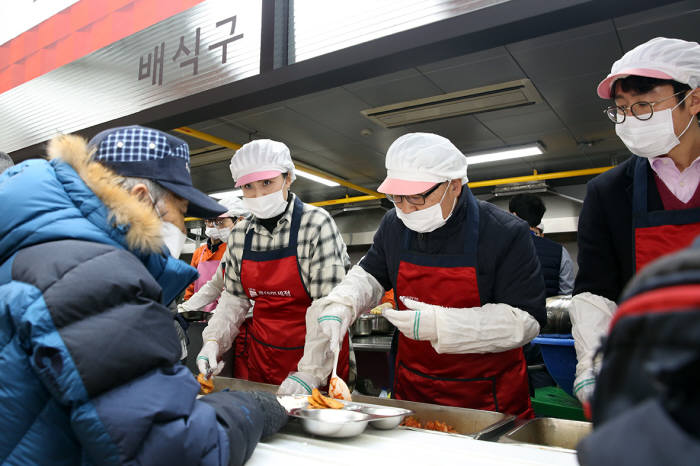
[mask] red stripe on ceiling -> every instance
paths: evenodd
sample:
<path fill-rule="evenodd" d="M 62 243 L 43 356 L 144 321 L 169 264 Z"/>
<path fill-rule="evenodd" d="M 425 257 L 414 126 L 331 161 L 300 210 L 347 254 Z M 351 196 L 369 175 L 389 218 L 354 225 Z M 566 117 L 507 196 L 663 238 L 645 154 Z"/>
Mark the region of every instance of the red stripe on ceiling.
<path fill-rule="evenodd" d="M 81 0 L 31 29 L 0 46 L 0 94 L 59 67 L 74 61 L 106 46 L 203 2 L 203 0 L 102 0 L 98 2 L 93 0 Z"/>

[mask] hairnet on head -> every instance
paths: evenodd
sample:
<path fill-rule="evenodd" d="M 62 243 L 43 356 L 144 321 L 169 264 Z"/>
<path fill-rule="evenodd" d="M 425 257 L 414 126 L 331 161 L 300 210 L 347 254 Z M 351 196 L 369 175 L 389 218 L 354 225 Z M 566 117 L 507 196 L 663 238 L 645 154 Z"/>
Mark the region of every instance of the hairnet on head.
<path fill-rule="evenodd" d="M 247 143 L 240 148 L 231 159 L 230 168 L 236 187 L 256 181 L 272 178 L 282 173 L 289 173 L 293 182 L 295 180 L 294 165 L 292 161 L 289 148 L 283 143 L 267 139 L 260 139 Z"/>
<path fill-rule="evenodd" d="M 400 137 L 392 143 L 387 152 L 385 163 L 387 171 L 387 176 L 383 183 L 376 189 L 380 192 L 397 195 L 409 195 L 416 194 L 426 191 L 436 184 L 453 179 L 461 179 L 463 184 L 467 182 L 467 158 L 447 139 L 439 135 L 428 133 L 410 133 Z"/>
<path fill-rule="evenodd" d="M 249 215 L 249 211 L 246 208 L 243 202 L 238 196 L 231 195 L 220 200 L 218 202 L 228 209 L 225 213 L 220 215 L 219 217 L 227 217 L 236 218 L 240 216 L 245 216 Z"/>
<path fill-rule="evenodd" d="M 598 85 L 597 92 L 601 98 L 612 98 L 611 94 L 615 81 L 632 75 L 671 80 L 688 85 L 692 89 L 698 88 L 700 84 L 700 43 L 661 37 L 657 37 L 632 49 L 613 64 L 610 74 Z"/>

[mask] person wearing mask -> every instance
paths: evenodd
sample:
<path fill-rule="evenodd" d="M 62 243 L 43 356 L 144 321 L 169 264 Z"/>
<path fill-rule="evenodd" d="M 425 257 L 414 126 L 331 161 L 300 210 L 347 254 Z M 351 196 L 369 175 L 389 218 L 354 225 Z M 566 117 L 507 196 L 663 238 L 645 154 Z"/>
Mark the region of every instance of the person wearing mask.
<path fill-rule="evenodd" d="M 286 411 L 271 396 L 261 393 L 221 392 L 196 399 L 201 386 L 179 361 L 181 350 L 167 305 L 196 277 L 196 270 L 177 259 L 184 241 L 184 214 L 214 218 L 226 209 L 192 187 L 189 171 L 189 150 L 185 142 L 166 133 L 136 125 L 105 130 L 89 142 L 75 135 L 59 135 L 48 143 L 48 160 L 33 159 L 0 176 L 0 274 L 0 341 L 4 342 L 0 364 L 0 464 L 202 464 L 241 465 L 250 457 L 259 439 L 276 431 L 287 421 Z"/>
<path fill-rule="evenodd" d="M 383 309 L 382 314 L 399 329 L 393 395 L 398 399 L 504 412 L 527 418 L 533 416 L 529 395 L 526 366 L 522 346 L 536 336 L 546 319 L 544 285 L 539 265 L 526 223 L 488 203 L 476 200 L 467 186 L 467 158 L 446 138 L 430 133 L 409 133 L 399 138 L 389 147 L 386 157 L 387 177 L 378 189 L 396 205 L 382 219 L 369 251 L 328 296 L 315 302 L 308 314 L 318 322 L 319 331 L 329 338 L 332 352 L 359 313 L 376 305 L 387 290 L 394 288 L 398 310 Z M 313 375 L 320 379 L 330 372 L 332 361 L 327 360 Z M 303 390 L 291 383 L 281 385 L 279 393 Z"/>
<path fill-rule="evenodd" d="M 0 174 L 1 174 L 7 169 L 15 165 L 12 159 L 5 153 L 1 151 L 0 152 Z"/>
<path fill-rule="evenodd" d="M 278 385 L 290 375 L 298 384 L 318 386 L 323 380 L 308 375 L 325 357 L 328 341 L 304 340 L 308 323 L 307 309 L 313 301 L 329 293 L 343 278 L 350 262 L 345 245 L 330 214 L 322 209 L 304 203 L 289 189 L 295 178 L 294 167 L 288 147 L 283 143 L 262 138 L 243 145 L 232 158 L 230 167 L 235 186 L 242 189 L 244 204 L 253 216 L 244 220 L 232 232 L 220 268 L 224 276 L 226 305 L 220 304 L 203 332 L 204 345 L 198 357 L 199 371 L 207 376 L 219 373 L 223 366 L 221 355 L 229 349 L 243 319 L 254 301 L 254 314 L 249 328 L 248 349 L 248 380 Z M 338 374 L 346 378 L 349 372 L 349 348 L 346 328 L 339 357 Z M 300 362 L 305 345 L 313 356 Z"/>
<path fill-rule="evenodd" d="M 218 217 L 205 220 L 207 241 L 194 251 L 190 265 L 198 270 L 200 277 L 187 288 L 184 297 L 185 301 L 189 300 L 193 295 L 201 289 L 213 278 L 216 278 L 212 283 L 211 290 L 206 295 L 212 299 L 205 305 L 203 311 L 212 312 L 216 307 L 218 297 L 223 288 L 223 276 L 214 276 L 226 249 L 226 241 L 236 223 L 249 215 L 240 198 L 236 196 L 231 196 L 220 201 L 229 210 Z"/>
<path fill-rule="evenodd" d="M 531 237 L 534 243 L 545 283 L 547 297 L 559 295 L 568 295 L 572 293 L 574 284 L 574 278 L 573 262 L 570 255 L 563 246 L 543 237 L 539 227 L 546 208 L 540 197 L 530 194 L 519 194 L 510 199 L 508 211 L 527 222 L 531 231 Z"/>
<path fill-rule="evenodd" d="M 599 85 L 597 90 L 599 97 L 612 100 L 605 112 L 619 137 L 633 155 L 623 163 L 587 183 L 587 193 L 579 219 L 578 241 L 579 247 L 578 262 L 579 266 L 570 313 L 578 361 L 574 386 L 575 395 L 583 402 L 587 402 L 594 389 L 593 357 L 617 307 L 616 303 L 625 284 L 645 265 L 657 258 L 688 246 L 700 232 L 700 160 L 700 127 L 698 120 L 700 105 L 700 43 L 660 37 L 651 40 L 631 50 L 613 64 L 610 73 Z"/>

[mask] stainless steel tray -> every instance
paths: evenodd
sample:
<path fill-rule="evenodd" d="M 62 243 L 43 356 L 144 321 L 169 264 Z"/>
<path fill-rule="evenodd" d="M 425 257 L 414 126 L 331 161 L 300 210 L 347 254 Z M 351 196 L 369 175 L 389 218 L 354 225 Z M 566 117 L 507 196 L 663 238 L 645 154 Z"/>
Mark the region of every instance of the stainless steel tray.
<path fill-rule="evenodd" d="M 511 415 L 490 411 L 454 407 L 392 399 L 371 397 L 362 395 L 353 395 L 353 402 L 402 408 L 415 412 L 411 415 L 422 422 L 433 421 L 442 421 L 454 427 L 458 434 L 468 436 L 482 440 L 494 440 L 513 426 L 516 418 Z"/>
<path fill-rule="evenodd" d="M 537 418 L 529 420 L 505 433 L 498 441 L 501 443 L 523 443 L 568 450 L 575 450 L 578 443 L 590 433 L 592 429 L 592 424 L 588 422 L 551 418 Z"/>
<path fill-rule="evenodd" d="M 413 411 L 413 416 L 422 422 L 431 421 L 442 421 L 453 426 L 460 435 L 464 435 L 483 440 L 495 440 L 514 426 L 515 416 L 496 412 L 413 402 L 401 400 L 373 397 L 361 395 L 353 395 L 353 402 L 374 405 L 396 407 Z M 272 393 L 277 393 L 278 386 L 247 381 L 239 379 L 220 377 L 214 377 L 215 391 L 227 389 L 242 391 L 266 391 Z"/>

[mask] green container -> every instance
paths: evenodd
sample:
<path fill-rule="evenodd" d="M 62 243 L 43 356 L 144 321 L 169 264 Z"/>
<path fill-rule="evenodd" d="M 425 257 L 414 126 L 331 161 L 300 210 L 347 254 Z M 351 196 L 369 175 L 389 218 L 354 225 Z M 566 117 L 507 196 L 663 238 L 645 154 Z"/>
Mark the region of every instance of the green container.
<path fill-rule="evenodd" d="M 557 387 L 550 386 L 535 389 L 535 396 L 531 398 L 532 405 L 535 412 L 538 417 L 548 417 L 572 420 L 586 421 L 581 404 L 577 399 L 569 395 L 563 390 Z"/>

